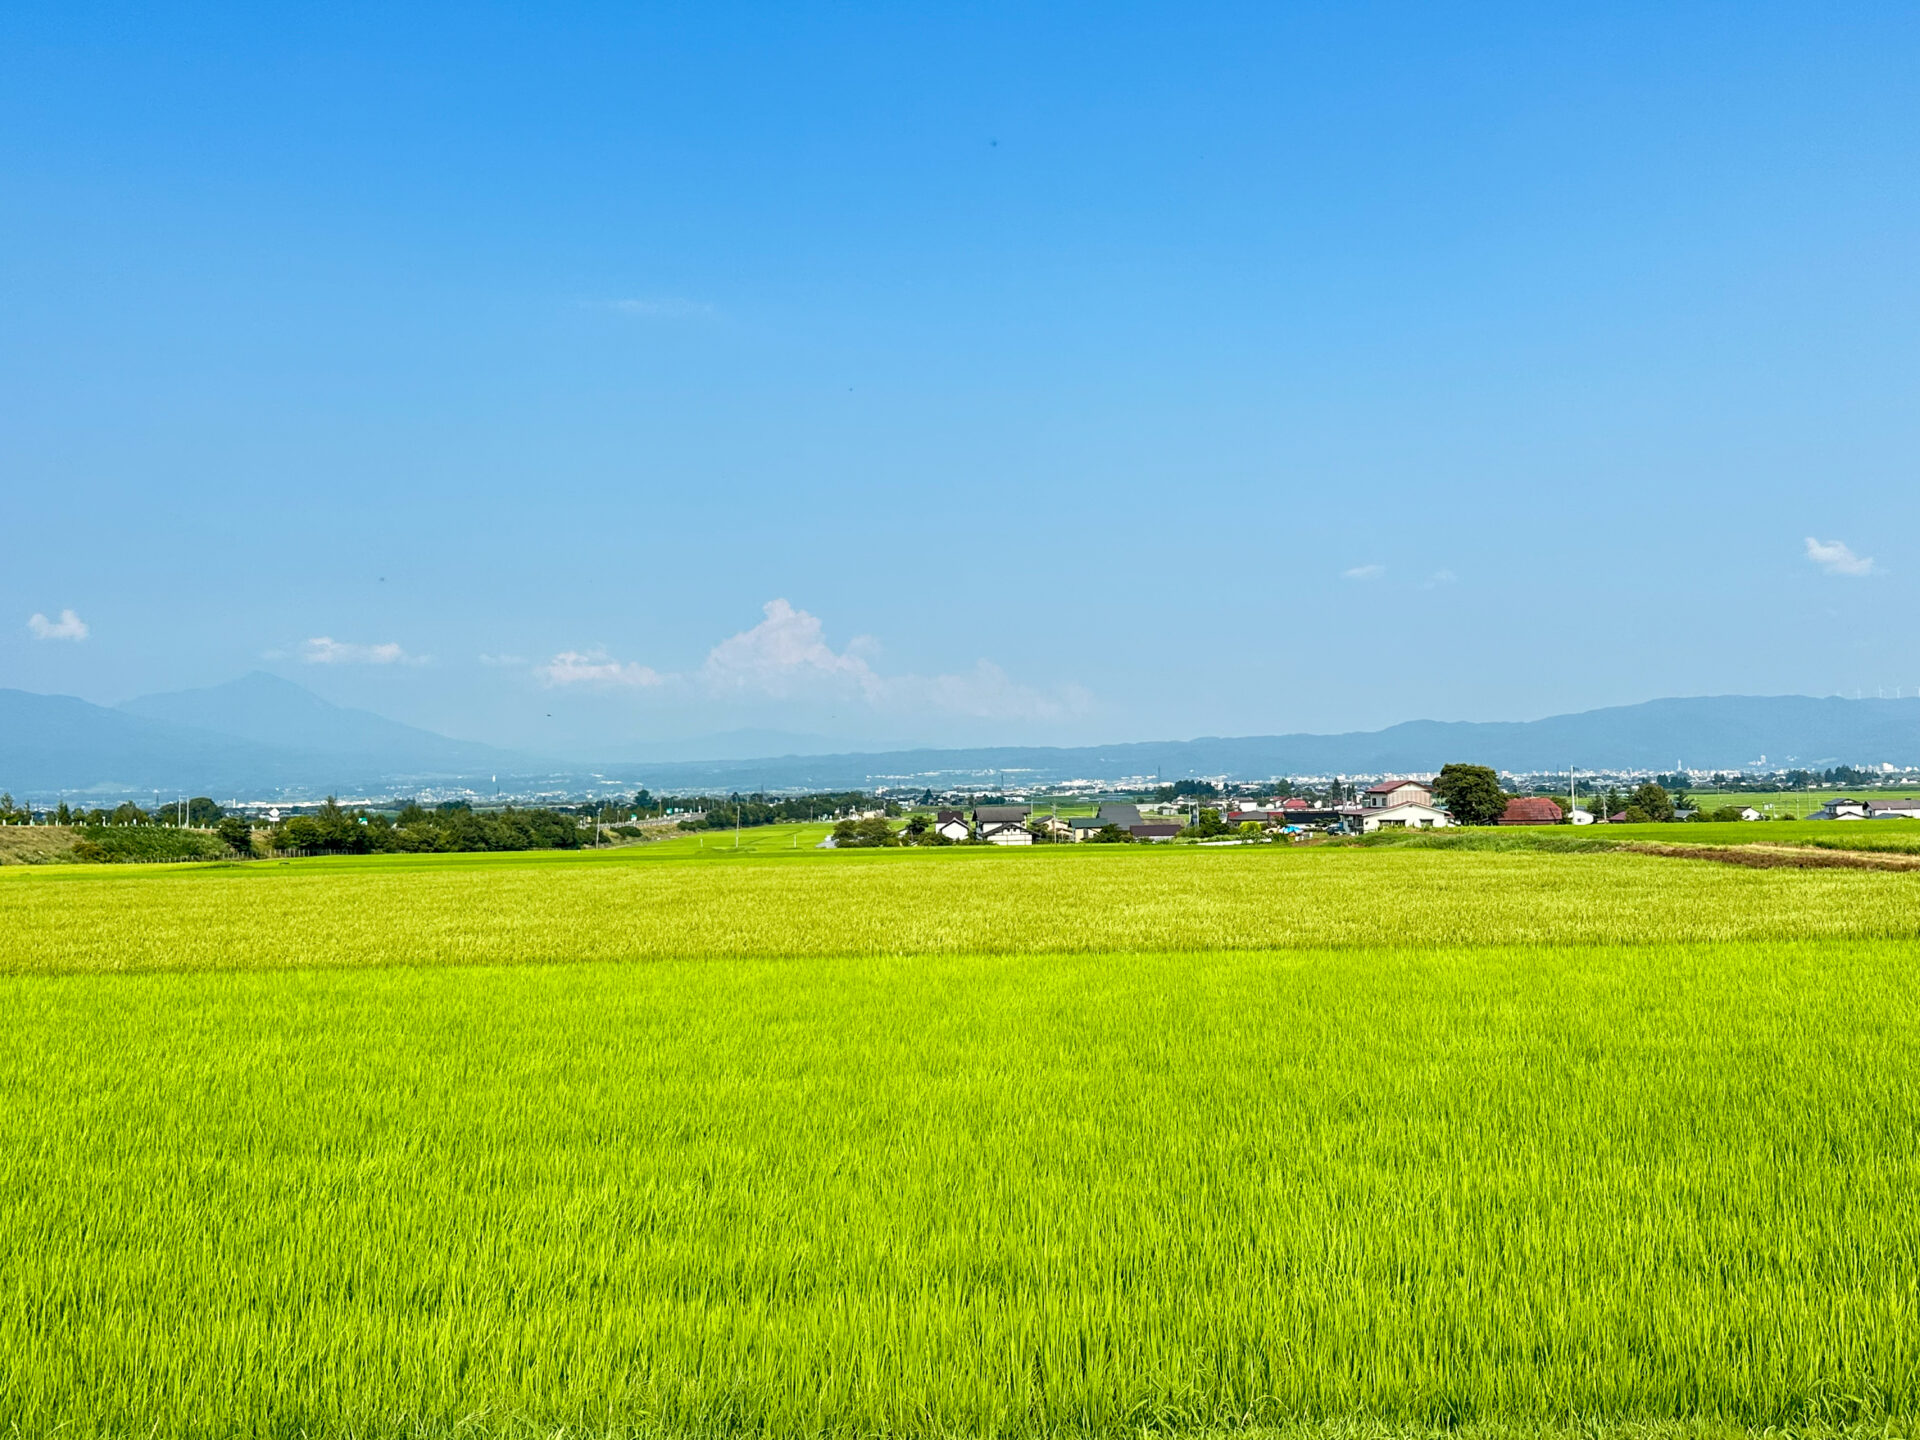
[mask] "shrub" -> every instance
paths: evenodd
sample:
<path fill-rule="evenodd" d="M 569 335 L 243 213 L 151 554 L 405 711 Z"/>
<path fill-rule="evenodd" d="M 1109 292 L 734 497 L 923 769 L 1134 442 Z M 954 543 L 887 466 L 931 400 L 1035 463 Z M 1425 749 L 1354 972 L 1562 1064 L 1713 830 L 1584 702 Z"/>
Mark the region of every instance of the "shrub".
<path fill-rule="evenodd" d="M 893 831 L 884 818 L 875 816 L 860 820 L 842 820 L 835 827 L 833 833 L 836 848 L 871 848 L 900 845 L 901 838 Z"/>

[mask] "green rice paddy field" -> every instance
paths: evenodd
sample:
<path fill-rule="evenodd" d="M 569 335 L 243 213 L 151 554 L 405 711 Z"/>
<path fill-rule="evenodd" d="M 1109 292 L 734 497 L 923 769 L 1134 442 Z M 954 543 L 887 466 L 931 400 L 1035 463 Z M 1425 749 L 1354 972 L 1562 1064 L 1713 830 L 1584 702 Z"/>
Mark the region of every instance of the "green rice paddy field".
<path fill-rule="evenodd" d="M 821 852 L 791 829 L 592 855 L 409 857 L 213 866 L 9 868 L 0 887 L 0 1435 L 169 1436 L 1035 1435 L 1297 1431 L 1319 1435 L 1913 1433 L 1920 1387 L 1920 871 L 1756 869 L 1635 854 L 1384 848 L 1148 848 Z"/>

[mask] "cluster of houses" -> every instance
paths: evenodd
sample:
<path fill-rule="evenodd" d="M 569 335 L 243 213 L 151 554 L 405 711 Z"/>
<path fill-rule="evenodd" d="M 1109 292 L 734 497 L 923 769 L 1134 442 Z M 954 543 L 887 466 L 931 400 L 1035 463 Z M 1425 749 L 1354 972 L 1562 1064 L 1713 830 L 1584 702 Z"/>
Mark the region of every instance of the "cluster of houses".
<path fill-rule="evenodd" d="M 1352 805 L 1327 806 L 1294 796 L 1265 807 L 1251 806 L 1224 811 L 1222 820 L 1236 831 L 1251 822 L 1265 831 L 1289 833 L 1325 829 L 1367 834 L 1385 827 L 1422 829 L 1447 827 L 1451 822 L 1447 812 L 1434 806 L 1431 786 L 1418 780 L 1396 779 L 1369 786 Z M 1173 840 L 1185 828 L 1181 820 L 1145 817 L 1136 803 L 1106 802 L 1091 816 L 1035 816 L 1032 807 L 1021 805 L 981 805 L 969 813 L 959 809 L 940 809 L 935 815 L 935 829 L 954 842 L 977 840 L 1000 845 L 1029 845 L 1041 834 L 1060 841 L 1085 842 L 1112 828 L 1136 841 L 1159 842 Z M 1552 800 L 1514 800 L 1501 824 L 1559 823 L 1563 814 Z"/>
<path fill-rule="evenodd" d="M 1106 802 L 1092 816 L 1036 816 L 1029 805 L 981 805 L 969 813 L 960 809 L 939 809 L 935 816 L 935 830 L 955 843 L 976 840 L 1003 845 L 1028 845 L 1042 834 L 1059 841 L 1085 842 L 1112 828 L 1136 841 L 1162 842 L 1174 839 L 1185 827 L 1181 820 L 1146 816 L 1135 803 Z M 1383 827 L 1440 828 L 1450 824 L 1446 811 L 1435 808 L 1430 786 L 1414 780 L 1393 780 L 1370 786 L 1353 806 L 1324 806 L 1295 796 L 1268 807 L 1247 807 L 1225 811 L 1223 821 L 1235 830 L 1250 822 L 1267 831 L 1290 832 L 1331 829 L 1370 833 Z M 1561 816 L 1551 801 L 1545 803 L 1556 822 Z M 1544 823 L 1526 819 L 1512 823 Z"/>
<path fill-rule="evenodd" d="M 940 809 L 935 812 L 934 830 L 945 838 L 960 843 L 976 840 L 1002 845 L 1025 845 L 1033 843 L 1034 837 L 1026 823 L 1032 807 L 1021 805 L 984 805 L 975 807 L 971 818 L 961 809 Z"/>
<path fill-rule="evenodd" d="M 1328 806 L 1294 796 L 1270 805 L 1226 810 L 1221 819 L 1235 831 L 1251 822 L 1266 832 L 1292 833 L 1319 829 L 1368 834 L 1385 828 L 1438 829 L 1453 824 L 1446 810 L 1436 807 L 1430 784 L 1416 779 L 1392 779 L 1368 786 L 1352 805 Z M 1142 842 L 1172 841 L 1185 827 L 1177 820 L 1144 816 L 1137 804 L 1119 802 L 1102 803 L 1094 815 L 1065 817 L 1038 815 L 1027 805 L 980 805 L 971 810 L 939 809 L 934 824 L 939 833 L 957 844 L 976 840 L 999 845 L 1032 845 L 1040 835 L 1059 841 L 1085 842 L 1111 829 Z M 1556 800 L 1543 797 L 1513 797 L 1497 823 L 1510 826 L 1595 823 L 1595 814 L 1576 807 L 1568 814 Z M 1920 819 L 1920 797 L 1862 801 L 1844 798 L 1832 800 L 1811 819 L 1845 820 L 1907 817 Z M 1742 819 L 1763 820 L 1761 812 L 1749 806 L 1741 810 Z"/>
<path fill-rule="evenodd" d="M 1288 798 L 1269 808 L 1247 808 L 1226 812 L 1222 819 L 1235 828 L 1250 821 L 1268 830 L 1293 831 L 1316 829 L 1334 829 L 1357 833 L 1371 833 L 1384 828 L 1429 829 L 1446 827 L 1452 823 L 1446 811 L 1435 807 L 1430 785 L 1414 779 L 1393 779 L 1371 785 L 1359 794 L 1356 804 L 1325 806 L 1297 797 Z M 1556 808 L 1553 818 L 1560 818 Z M 1535 823 L 1517 820 L 1512 823 Z"/>
<path fill-rule="evenodd" d="M 1165 841 L 1173 839 L 1184 828 L 1179 822 L 1144 819 L 1137 805 L 1126 803 L 1107 803 L 1100 805 L 1096 816 L 1034 817 L 1032 807 L 1021 805 L 985 805 L 975 807 L 970 818 L 962 809 L 940 809 L 935 814 L 934 827 L 939 834 L 958 843 L 974 840 L 1001 845 L 1029 845 L 1035 843 L 1037 832 L 1062 841 L 1087 841 L 1110 826 L 1138 841 Z"/>
<path fill-rule="evenodd" d="M 1897 797 L 1892 799 L 1862 801 L 1850 798 L 1838 798 L 1828 801 L 1822 809 L 1807 818 L 1825 820 L 1854 820 L 1900 818 L 1920 819 L 1920 797 Z"/>

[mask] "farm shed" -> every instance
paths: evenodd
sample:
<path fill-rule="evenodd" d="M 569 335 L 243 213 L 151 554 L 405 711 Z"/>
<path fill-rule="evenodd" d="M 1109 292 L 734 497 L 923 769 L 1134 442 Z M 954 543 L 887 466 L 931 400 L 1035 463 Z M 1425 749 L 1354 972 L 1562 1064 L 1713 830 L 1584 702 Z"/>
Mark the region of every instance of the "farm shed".
<path fill-rule="evenodd" d="M 1537 825 L 1561 823 L 1564 817 L 1559 805 L 1554 799 L 1543 797 L 1518 797 L 1510 800 L 1498 823 L 1502 825 Z"/>

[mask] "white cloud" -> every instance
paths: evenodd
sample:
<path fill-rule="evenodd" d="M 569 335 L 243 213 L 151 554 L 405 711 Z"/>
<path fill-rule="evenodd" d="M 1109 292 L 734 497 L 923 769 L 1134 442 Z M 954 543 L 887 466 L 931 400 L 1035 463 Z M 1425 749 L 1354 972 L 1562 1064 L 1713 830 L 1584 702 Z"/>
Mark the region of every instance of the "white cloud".
<path fill-rule="evenodd" d="M 544 664 L 534 667 L 534 672 L 546 686 L 589 685 L 627 687 L 652 687 L 662 684 L 664 678 L 648 666 L 613 660 L 603 649 L 588 651 L 563 651 Z"/>
<path fill-rule="evenodd" d="M 820 619 L 780 598 L 765 604 L 761 623 L 714 646 L 697 677 L 705 688 L 723 694 L 753 693 L 781 699 L 824 692 L 858 697 L 878 711 L 954 714 L 977 718 L 1026 718 L 1055 719 L 1086 711 L 1091 696 L 1073 685 L 1048 693 L 1014 682 L 999 666 L 983 659 L 967 672 L 956 674 L 886 676 L 879 673 L 867 657 L 879 648 L 870 637 L 857 637 L 838 652 L 826 640 Z"/>
<path fill-rule="evenodd" d="M 44 614 L 37 612 L 30 616 L 27 622 L 28 627 L 36 638 L 42 640 L 62 640 L 78 642 L 87 639 L 90 633 L 89 627 L 74 610 L 68 608 L 61 611 L 57 620 L 50 621 Z"/>
<path fill-rule="evenodd" d="M 621 298 L 607 303 L 607 308 L 619 314 L 636 318 L 657 319 L 688 319 L 709 317 L 715 313 L 715 307 L 708 303 L 678 297 Z"/>
<path fill-rule="evenodd" d="M 1858 557 L 1845 543 L 1838 540 L 1823 542 L 1810 536 L 1805 538 L 1805 551 L 1808 559 L 1829 574 L 1858 577 L 1872 573 L 1875 561 L 1870 557 Z"/>
<path fill-rule="evenodd" d="M 487 667 L 506 668 L 523 666 L 528 663 L 524 657 L 507 654 L 499 654 L 481 653 L 478 657 L 479 663 Z"/>
<path fill-rule="evenodd" d="M 1083 687 L 1068 685 L 1049 693 L 1018 683 L 991 661 L 981 660 L 968 672 L 927 677 L 908 675 L 881 681 L 885 699 L 900 708 L 961 715 L 971 718 L 1015 718 L 1056 720 L 1082 714 L 1091 708 L 1092 697 Z"/>
<path fill-rule="evenodd" d="M 1345 570 L 1341 574 L 1341 578 L 1353 581 L 1370 581 L 1382 577 L 1386 572 L 1386 567 L 1381 564 L 1365 564 Z"/>
<path fill-rule="evenodd" d="M 422 663 L 422 658 L 408 655 L 398 643 L 361 644 L 337 641 L 327 636 L 309 638 L 303 642 L 299 657 L 302 662 L 310 664 L 349 664 L 382 665 Z"/>
<path fill-rule="evenodd" d="M 960 674 L 886 676 L 878 672 L 870 658 L 879 648 L 871 638 L 858 637 L 838 651 L 826 640 L 822 620 L 779 597 L 764 604 L 761 622 L 714 645 L 700 668 L 690 673 L 662 673 L 639 663 L 615 661 L 604 649 L 562 652 L 533 671 L 548 686 L 586 685 L 636 688 L 677 687 L 721 701 L 772 700 L 788 702 L 860 703 L 876 713 L 931 713 L 972 717 L 1057 719 L 1083 713 L 1091 704 L 1087 692 L 1071 685 L 1047 692 L 1016 683 L 998 666 L 984 660 Z"/>
<path fill-rule="evenodd" d="M 871 642 L 856 641 L 844 652 L 835 652 L 824 639 L 822 622 L 815 616 L 793 607 L 786 599 L 775 599 L 764 605 L 762 622 L 717 644 L 709 654 L 700 675 L 708 686 L 722 690 L 754 689 L 778 698 L 819 679 L 847 681 L 872 698 L 884 684 L 858 650 L 871 647 Z"/>

